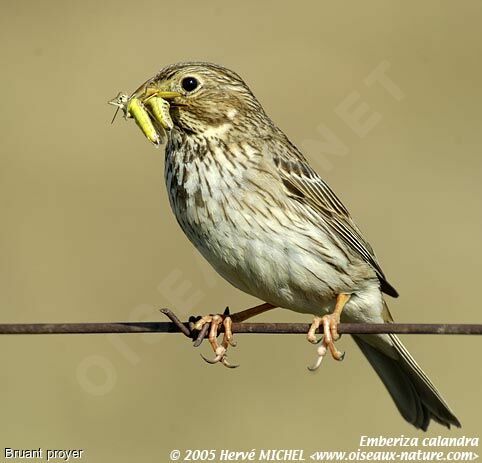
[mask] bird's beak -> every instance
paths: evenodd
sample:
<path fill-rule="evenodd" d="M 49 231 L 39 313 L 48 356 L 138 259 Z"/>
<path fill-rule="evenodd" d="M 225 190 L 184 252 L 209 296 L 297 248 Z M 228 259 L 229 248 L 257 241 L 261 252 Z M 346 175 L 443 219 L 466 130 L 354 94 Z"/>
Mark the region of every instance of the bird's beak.
<path fill-rule="evenodd" d="M 173 91 L 169 91 L 162 88 L 165 85 L 156 85 L 156 82 L 148 81 L 136 90 L 133 93 L 130 98 L 134 97 L 138 98 L 142 101 L 146 101 L 145 100 L 155 96 L 155 97 L 160 98 L 167 100 L 171 100 L 177 97 L 181 96 L 181 93 Z"/>
<path fill-rule="evenodd" d="M 160 91 L 153 89 L 152 95 L 153 93 L 156 97 L 161 98 L 167 100 L 173 99 L 182 95 L 181 93 L 173 91 Z"/>

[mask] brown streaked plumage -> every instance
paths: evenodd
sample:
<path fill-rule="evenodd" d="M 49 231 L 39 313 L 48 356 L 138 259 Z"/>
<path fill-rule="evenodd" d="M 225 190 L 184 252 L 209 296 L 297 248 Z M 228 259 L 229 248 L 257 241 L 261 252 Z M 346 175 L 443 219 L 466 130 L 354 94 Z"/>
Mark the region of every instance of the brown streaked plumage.
<path fill-rule="evenodd" d="M 140 99 L 146 91 L 177 92 L 181 95 L 170 100 L 170 112 L 174 127 L 169 131 L 165 157 L 165 180 L 171 207 L 184 233 L 221 276 L 236 287 L 269 303 L 262 310 L 276 306 L 316 316 L 307 339 L 317 343 L 314 333 L 317 326 L 323 325 L 324 337 L 318 349 L 319 363 L 328 349 L 337 361 L 343 358 L 334 345 L 338 336 L 336 326 L 340 319 L 349 322 L 392 322 L 382 293 L 396 297 L 398 293 L 388 282 L 372 249 L 342 203 L 283 132 L 273 123 L 245 83 L 236 73 L 218 65 L 206 63 L 179 63 L 165 68 L 133 94 Z M 448 427 L 461 425 L 428 378 L 395 335 L 355 335 L 356 342 L 382 380 L 403 417 L 416 427 L 426 430 L 432 419 Z M 198 324 L 199 329 L 204 323 L 211 323 L 210 340 L 218 360 L 228 365 L 225 349 L 233 343 L 229 317 L 206 316 Z M 217 328 L 222 322 L 226 324 L 226 334 L 221 345 L 216 342 Z"/>

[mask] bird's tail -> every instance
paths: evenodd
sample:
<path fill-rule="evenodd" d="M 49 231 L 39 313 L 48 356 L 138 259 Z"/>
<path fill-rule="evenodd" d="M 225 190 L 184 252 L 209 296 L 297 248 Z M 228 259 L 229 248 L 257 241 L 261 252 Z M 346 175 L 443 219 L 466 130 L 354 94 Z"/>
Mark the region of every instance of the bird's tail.
<path fill-rule="evenodd" d="M 359 335 L 353 336 L 355 341 L 381 379 L 391 396 L 404 419 L 419 429 L 426 431 L 431 419 L 432 419 L 449 428 L 451 424 L 460 428 L 460 423 L 435 387 L 410 354 L 397 336 L 389 334 L 393 353 L 392 357 L 374 347 L 375 343 L 369 343 L 371 335 Z"/>

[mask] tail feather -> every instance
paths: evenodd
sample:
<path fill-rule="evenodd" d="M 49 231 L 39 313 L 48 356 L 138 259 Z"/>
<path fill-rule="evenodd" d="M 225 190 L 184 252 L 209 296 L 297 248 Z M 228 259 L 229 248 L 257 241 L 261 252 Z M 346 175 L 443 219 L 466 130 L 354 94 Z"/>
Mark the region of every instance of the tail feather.
<path fill-rule="evenodd" d="M 460 428 L 460 423 L 429 379 L 403 345 L 396 335 L 389 335 L 395 355 L 394 359 L 374 347 L 367 340 L 370 335 L 354 336 L 355 341 L 381 379 L 391 396 L 404 419 L 419 429 L 426 431 L 431 419 L 432 419 L 449 428 L 451 424 Z"/>

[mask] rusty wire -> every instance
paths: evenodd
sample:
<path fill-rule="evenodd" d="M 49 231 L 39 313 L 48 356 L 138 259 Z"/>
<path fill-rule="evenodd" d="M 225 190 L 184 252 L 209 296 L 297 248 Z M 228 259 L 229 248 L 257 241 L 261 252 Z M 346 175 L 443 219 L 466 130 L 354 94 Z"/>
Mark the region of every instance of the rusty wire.
<path fill-rule="evenodd" d="M 162 309 L 161 312 L 169 318 L 171 322 L 125 322 L 103 323 L 44 323 L 0 324 L 0 335 L 26 334 L 76 334 L 139 333 L 181 333 L 194 340 L 196 346 L 200 345 L 207 332 L 209 325 L 205 325 L 201 331 L 193 331 L 193 318 L 188 322 L 181 322 L 175 314 L 169 309 Z M 338 327 L 339 334 L 380 334 L 384 333 L 407 334 L 441 334 L 478 335 L 482 334 L 482 324 L 435 324 L 393 323 L 372 324 L 364 323 L 341 323 Z M 233 331 L 237 334 L 306 334 L 310 325 L 306 323 L 233 323 Z"/>

